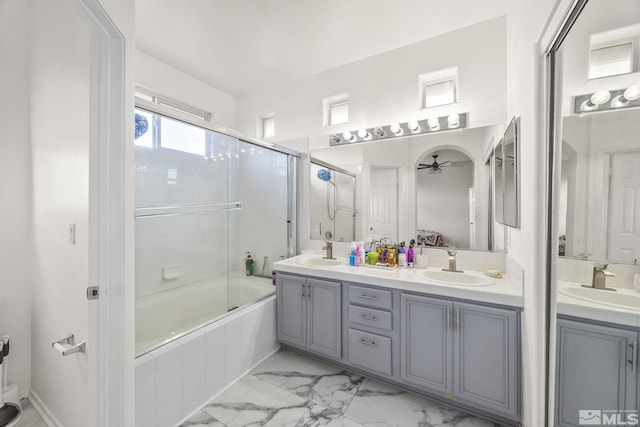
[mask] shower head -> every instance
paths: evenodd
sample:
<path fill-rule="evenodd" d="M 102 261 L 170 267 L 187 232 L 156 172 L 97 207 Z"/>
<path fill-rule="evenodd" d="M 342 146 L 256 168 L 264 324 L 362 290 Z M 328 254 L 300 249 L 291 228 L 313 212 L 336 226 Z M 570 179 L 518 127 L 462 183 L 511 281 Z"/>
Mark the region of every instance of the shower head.
<path fill-rule="evenodd" d="M 325 181 L 327 182 L 331 180 L 332 176 L 331 175 L 331 171 L 326 169 L 321 169 L 317 172 L 317 176 L 320 180 Z"/>

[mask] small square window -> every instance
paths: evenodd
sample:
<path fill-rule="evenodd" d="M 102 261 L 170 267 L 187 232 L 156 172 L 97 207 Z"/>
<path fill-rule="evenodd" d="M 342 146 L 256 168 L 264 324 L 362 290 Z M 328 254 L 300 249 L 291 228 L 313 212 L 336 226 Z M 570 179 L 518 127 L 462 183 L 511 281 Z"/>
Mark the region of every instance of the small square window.
<path fill-rule="evenodd" d="M 348 100 L 344 102 L 336 103 L 329 105 L 329 125 L 333 125 L 347 123 L 349 118 L 349 105 Z"/>
<path fill-rule="evenodd" d="M 424 90 L 425 97 L 424 104 L 425 108 L 433 107 L 455 103 L 456 101 L 456 92 L 455 94 L 456 87 L 454 79 L 441 82 L 426 84 Z"/>
<path fill-rule="evenodd" d="M 591 49 L 589 59 L 589 79 L 592 79 L 629 73 L 633 71 L 633 46 L 632 42 L 628 42 L 609 46 Z"/>
<path fill-rule="evenodd" d="M 274 137 L 275 135 L 275 118 L 273 117 L 266 117 L 262 119 L 262 132 L 263 138 L 267 138 Z"/>

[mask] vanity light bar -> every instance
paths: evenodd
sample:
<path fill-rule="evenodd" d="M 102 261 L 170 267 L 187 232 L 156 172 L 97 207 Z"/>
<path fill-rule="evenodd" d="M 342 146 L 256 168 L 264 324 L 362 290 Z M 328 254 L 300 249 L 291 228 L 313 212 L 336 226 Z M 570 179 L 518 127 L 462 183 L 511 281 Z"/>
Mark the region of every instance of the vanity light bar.
<path fill-rule="evenodd" d="M 367 128 L 331 135 L 329 139 L 330 146 L 336 146 L 371 141 L 427 134 L 445 131 L 457 130 L 466 128 L 468 113 L 455 113 L 448 116 L 434 117 L 422 120 L 412 120 L 407 122 Z"/>
<path fill-rule="evenodd" d="M 640 107 L 640 85 L 634 85 L 625 89 L 613 90 L 614 91 L 600 90 L 592 94 L 579 95 L 574 97 L 574 113 L 580 115 L 587 113 L 600 111 L 617 110 L 627 108 Z"/>

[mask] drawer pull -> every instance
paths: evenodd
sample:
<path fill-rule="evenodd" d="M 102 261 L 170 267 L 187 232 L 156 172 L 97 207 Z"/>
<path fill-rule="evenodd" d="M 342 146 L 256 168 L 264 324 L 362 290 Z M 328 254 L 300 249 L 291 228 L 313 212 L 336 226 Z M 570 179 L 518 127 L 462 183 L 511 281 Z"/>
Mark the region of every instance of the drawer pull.
<path fill-rule="evenodd" d="M 374 316 L 368 316 L 365 314 L 361 314 L 359 317 L 362 319 L 372 321 L 377 321 L 378 319 Z"/>
<path fill-rule="evenodd" d="M 364 299 L 377 300 L 377 297 L 375 296 L 371 296 L 364 294 L 362 294 L 361 297 L 362 298 Z"/>
<path fill-rule="evenodd" d="M 364 339 L 360 339 L 359 341 L 362 345 L 363 344 L 370 346 L 377 347 L 377 345 L 375 341 L 368 341 Z"/>
<path fill-rule="evenodd" d="M 633 359 L 628 362 L 632 365 L 632 372 L 636 371 L 638 367 L 638 342 L 634 340 L 633 344 L 628 345 L 632 348 L 632 358 Z"/>

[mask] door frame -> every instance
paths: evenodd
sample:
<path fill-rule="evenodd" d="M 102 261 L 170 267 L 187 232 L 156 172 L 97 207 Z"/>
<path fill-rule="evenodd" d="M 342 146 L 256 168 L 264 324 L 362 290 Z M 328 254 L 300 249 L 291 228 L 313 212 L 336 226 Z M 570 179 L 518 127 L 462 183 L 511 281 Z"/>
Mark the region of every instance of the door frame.
<path fill-rule="evenodd" d="M 118 18 L 109 0 L 63 0 L 74 8 L 91 33 L 91 94 L 89 180 L 89 286 L 99 286 L 99 298 L 89 302 L 89 332 L 87 350 L 89 365 L 89 425 L 99 427 L 134 426 L 134 306 L 134 219 L 133 86 L 133 48 L 132 35 Z"/>

